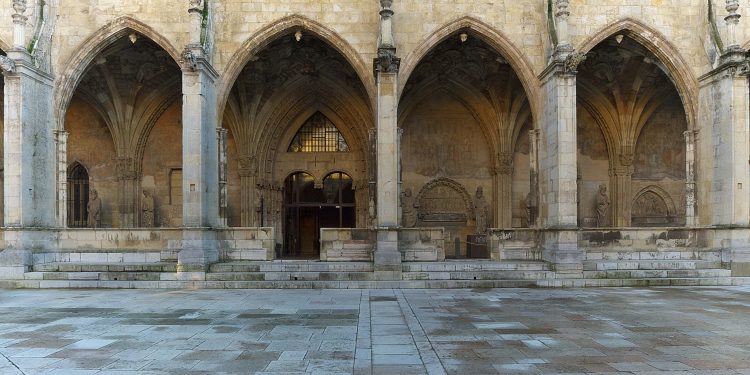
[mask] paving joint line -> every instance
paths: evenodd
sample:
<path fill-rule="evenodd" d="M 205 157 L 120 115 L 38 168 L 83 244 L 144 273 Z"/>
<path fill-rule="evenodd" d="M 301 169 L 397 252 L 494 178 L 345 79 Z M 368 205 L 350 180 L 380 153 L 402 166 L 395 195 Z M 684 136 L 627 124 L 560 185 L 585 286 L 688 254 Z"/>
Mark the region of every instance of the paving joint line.
<path fill-rule="evenodd" d="M 14 362 L 7 357 L 4 353 L 0 352 L 0 356 L 1 356 L 17 370 L 20 374 L 25 375 L 25 372 L 20 369 Z"/>
<path fill-rule="evenodd" d="M 411 332 L 412 338 L 417 348 L 427 373 L 433 375 L 447 375 L 444 365 L 435 351 L 421 324 L 417 318 L 411 306 L 401 290 L 395 290 L 398 304 L 405 319 L 407 326 Z"/>

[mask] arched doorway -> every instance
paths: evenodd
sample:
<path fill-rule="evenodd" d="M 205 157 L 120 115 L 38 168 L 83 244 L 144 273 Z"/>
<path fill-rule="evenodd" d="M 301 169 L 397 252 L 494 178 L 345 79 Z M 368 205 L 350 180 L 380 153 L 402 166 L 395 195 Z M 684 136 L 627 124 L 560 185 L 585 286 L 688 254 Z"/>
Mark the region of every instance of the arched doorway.
<path fill-rule="evenodd" d="M 345 173 L 337 172 L 331 173 L 323 179 L 322 185 L 316 185 L 314 177 L 304 171 L 290 175 L 285 181 L 284 188 L 284 225 L 285 243 L 284 257 L 318 258 L 320 250 L 319 245 L 320 228 L 348 228 L 356 226 L 355 203 L 353 186 L 351 177 Z"/>
<path fill-rule="evenodd" d="M 75 163 L 69 170 L 67 179 L 68 193 L 68 226 L 73 228 L 88 227 L 88 212 L 87 205 L 89 198 L 89 175 L 85 167 L 79 163 Z"/>

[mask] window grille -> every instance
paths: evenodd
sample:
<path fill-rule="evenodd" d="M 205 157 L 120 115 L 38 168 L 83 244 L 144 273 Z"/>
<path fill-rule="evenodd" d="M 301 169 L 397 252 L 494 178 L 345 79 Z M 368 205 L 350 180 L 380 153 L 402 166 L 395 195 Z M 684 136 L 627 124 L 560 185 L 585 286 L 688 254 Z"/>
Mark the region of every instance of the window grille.
<path fill-rule="evenodd" d="M 69 171 L 68 178 L 68 227 L 88 227 L 88 213 L 87 209 L 89 197 L 89 177 L 85 168 L 81 164 L 77 164 Z"/>

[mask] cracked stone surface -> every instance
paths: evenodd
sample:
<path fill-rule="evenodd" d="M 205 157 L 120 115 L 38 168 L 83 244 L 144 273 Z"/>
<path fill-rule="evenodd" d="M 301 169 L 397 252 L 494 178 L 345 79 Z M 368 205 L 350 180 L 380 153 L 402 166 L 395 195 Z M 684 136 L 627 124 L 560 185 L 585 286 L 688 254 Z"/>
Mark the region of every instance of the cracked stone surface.
<path fill-rule="evenodd" d="M 623 288 L 590 289 L 388 290 L 0 290 L 0 374 L 364 374 L 681 374 L 689 375 L 750 374 L 750 287 L 692 287 L 639 289 Z"/>

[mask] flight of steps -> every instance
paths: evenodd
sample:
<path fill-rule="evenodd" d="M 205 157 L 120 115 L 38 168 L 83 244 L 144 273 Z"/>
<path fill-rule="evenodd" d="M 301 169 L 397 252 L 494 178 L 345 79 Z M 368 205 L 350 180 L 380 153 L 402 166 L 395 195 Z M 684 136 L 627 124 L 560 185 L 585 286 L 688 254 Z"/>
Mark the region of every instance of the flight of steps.
<path fill-rule="evenodd" d="M 94 252 L 76 251 L 72 252 L 38 253 L 34 254 L 35 262 L 30 271 L 25 273 L 23 280 L 13 280 L 10 286 L 29 288 L 162 288 L 173 287 L 163 282 L 176 280 L 177 261 L 176 254 L 165 251 L 126 251 Z"/>
<path fill-rule="evenodd" d="M 750 282 L 744 278 L 731 278 L 731 271 L 722 263 L 721 250 L 704 250 L 658 251 L 651 250 L 641 251 L 602 252 L 599 259 L 590 259 L 583 262 L 583 272 L 584 280 L 569 280 L 566 285 L 564 280 L 559 280 L 557 284 L 565 286 L 708 286 L 742 284 Z"/>

